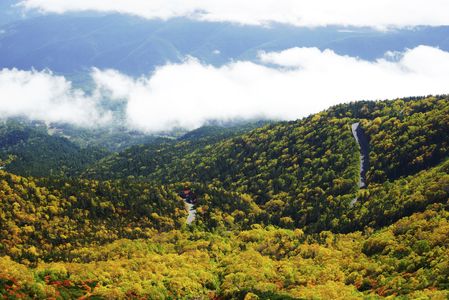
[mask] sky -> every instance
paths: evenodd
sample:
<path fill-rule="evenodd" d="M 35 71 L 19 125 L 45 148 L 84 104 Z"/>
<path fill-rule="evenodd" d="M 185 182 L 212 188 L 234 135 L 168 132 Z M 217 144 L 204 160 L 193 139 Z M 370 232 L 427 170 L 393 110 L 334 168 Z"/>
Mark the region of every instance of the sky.
<path fill-rule="evenodd" d="M 103 101 L 120 102 L 125 108 L 125 122 L 130 128 L 150 132 L 167 131 L 175 128 L 196 129 L 211 120 L 224 120 L 266 118 L 281 120 L 294 120 L 325 109 L 332 105 L 352 101 L 390 99 L 401 97 L 449 93 L 449 53 L 434 47 L 422 45 L 399 52 L 390 51 L 373 61 L 338 54 L 331 49 L 323 50 L 313 47 L 284 49 L 276 52 L 259 52 L 256 61 L 238 60 L 215 66 L 191 56 L 184 57 L 182 62 L 162 64 L 146 76 L 134 78 L 112 69 L 101 69 L 93 65 L 89 73 L 93 86 L 89 91 L 74 87 L 70 80 L 49 70 L 21 70 L 10 68 L 0 70 L 0 115 L 5 117 L 26 116 L 31 119 L 49 122 L 65 122 L 85 127 L 106 126 L 114 122 L 114 114 Z M 255 0 L 238 1 L 232 0 L 157 0 L 153 1 L 133 0 L 122 1 L 90 0 L 24 0 L 19 5 L 26 10 L 39 11 L 43 14 L 63 14 L 76 11 L 93 11 L 128 14 L 150 19 L 154 18 L 167 19 L 183 16 L 206 22 L 217 21 L 266 26 L 273 22 L 281 22 L 296 26 L 308 27 L 333 25 L 358 27 L 367 26 L 380 30 L 391 30 L 401 27 L 449 25 L 449 1 L 383 0 L 372 1 L 346 0 L 339 1 Z"/>

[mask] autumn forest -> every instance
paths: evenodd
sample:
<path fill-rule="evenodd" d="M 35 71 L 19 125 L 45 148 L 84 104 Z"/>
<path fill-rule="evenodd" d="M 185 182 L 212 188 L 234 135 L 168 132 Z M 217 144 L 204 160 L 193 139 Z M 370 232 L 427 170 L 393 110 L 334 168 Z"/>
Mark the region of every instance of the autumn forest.
<path fill-rule="evenodd" d="M 45 125 L 15 120 L 0 123 L 0 299 L 385 299 L 449 299 L 449 98 L 445 96 L 430 96 L 383 101 L 363 101 L 337 105 L 319 113 L 291 122 L 268 121 L 239 124 L 225 127 L 211 125 L 174 137 L 160 137 L 116 150 L 91 143 L 81 144 L 74 140 L 49 133 Z M 195 220 L 190 224 L 185 223 L 189 213 L 181 193 L 185 189 L 194 195 Z M 357 122 L 367 144 L 362 146 L 350 129 Z M 366 186 L 359 186 L 361 172 Z"/>

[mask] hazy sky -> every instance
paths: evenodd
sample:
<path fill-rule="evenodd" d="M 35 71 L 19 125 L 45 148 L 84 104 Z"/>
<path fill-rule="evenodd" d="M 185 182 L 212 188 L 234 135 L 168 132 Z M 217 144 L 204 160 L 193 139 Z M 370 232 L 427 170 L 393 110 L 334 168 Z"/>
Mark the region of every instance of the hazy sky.
<path fill-rule="evenodd" d="M 317 0 L 310 1 L 300 0 L 150 0 L 23 0 L 20 5 L 28 9 L 36 9 L 44 12 L 59 13 L 74 11 L 88 11 L 115 12 L 134 15 L 152 19 L 156 18 L 165 19 L 176 17 L 189 17 L 197 20 L 214 21 L 226 21 L 244 24 L 267 24 L 274 22 L 290 24 L 300 26 L 321 26 L 332 25 L 355 26 L 368 26 L 383 29 L 390 27 L 404 27 L 420 25 L 449 25 L 449 1 L 445 0 Z"/>
<path fill-rule="evenodd" d="M 101 99 L 106 98 L 110 101 L 121 101 L 125 103 L 128 126 L 146 131 L 168 130 L 178 126 L 194 129 L 211 119 L 221 119 L 265 117 L 292 120 L 317 112 L 339 103 L 364 99 L 386 99 L 406 96 L 449 93 L 449 53 L 432 47 L 420 46 L 401 53 L 386 53 L 385 57 L 373 62 L 366 61 L 353 57 L 339 55 L 330 50 L 321 51 L 316 48 L 294 48 L 279 52 L 259 53 L 259 62 L 235 61 L 217 68 L 203 63 L 189 56 L 183 63 L 162 65 L 149 77 L 131 78 L 115 70 L 92 69 L 91 75 L 96 87 L 92 95 L 87 95 L 80 90 L 74 89 L 66 79 L 48 72 L 24 71 L 5 69 L 0 72 L 0 99 L 15 99 L 8 102 L 0 101 L 0 114 L 4 116 L 27 115 L 34 119 L 49 121 L 64 121 L 85 126 L 103 124 L 111 122 L 111 112 L 105 111 L 98 104 Z"/>

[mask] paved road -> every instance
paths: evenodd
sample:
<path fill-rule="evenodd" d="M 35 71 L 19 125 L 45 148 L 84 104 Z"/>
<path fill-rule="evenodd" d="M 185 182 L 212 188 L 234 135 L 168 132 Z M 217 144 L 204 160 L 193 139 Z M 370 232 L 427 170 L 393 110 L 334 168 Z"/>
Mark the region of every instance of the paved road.
<path fill-rule="evenodd" d="M 359 146 L 360 152 L 360 173 L 359 188 L 367 188 L 366 179 L 366 173 L 369 168 L 369 144 L 368 139 L 365 133 L 361 127 L 360 128 L 360 123 L 353 123 L 352 126 L 352 132 Z"/>
<path fill-rule="evenodd" d="M 194 209 L 194 205 L 189 203 L 185 201 L 186 206 L 186 210 L 187 208 L 189 214 L 186 222 L 189 226 L 195 220 L 196 216 L 196 210 Z"/>
<path fill-rule="evenodd" d="M 366 174 L 369 168 L 369 142 L 367 137 L 364 131 L 360 126 L 359 122 L 352 124 L 352 131 L 353 135 L 359 146 L 360 152 L 360 171 L 359 184 L 359 188 L 363 189 L 367 187 L 366 178 Z M 351 202 L 351 207 L 356 203 L 358 199 L 356 198 Z"/>

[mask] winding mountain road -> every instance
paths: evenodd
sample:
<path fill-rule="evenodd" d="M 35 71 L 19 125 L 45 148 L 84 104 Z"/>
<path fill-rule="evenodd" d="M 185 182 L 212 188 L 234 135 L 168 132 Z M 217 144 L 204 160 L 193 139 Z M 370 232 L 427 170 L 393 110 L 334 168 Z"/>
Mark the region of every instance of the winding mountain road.
<path fill-rule="evenodd" d="M 366 178 L 366 174 L 369 167 L 369 143 L 368 138 L 363 130 L 360 126 L 359 122 L 352 124 L 352 132 L 355 139 L 359 146 L 360 152 L 360 166 L 359 189 L 363 189 L 367 187 Z M 350 204 L 352 207 L 356 203 L 358 199 L 356 197 Z"/>
<path fill-rule="evenodd" d="M 194 209 L 194 205 L 185 201 L 184 201 L 186 205 L 186 208 L 189 214 L 188 215 L 186 223 L 189 225 L 191 224 L 195 221 L 196 217 L 196 210 Z"/>

